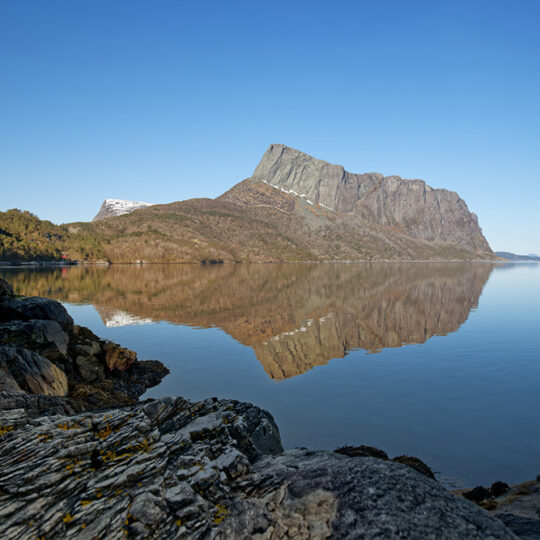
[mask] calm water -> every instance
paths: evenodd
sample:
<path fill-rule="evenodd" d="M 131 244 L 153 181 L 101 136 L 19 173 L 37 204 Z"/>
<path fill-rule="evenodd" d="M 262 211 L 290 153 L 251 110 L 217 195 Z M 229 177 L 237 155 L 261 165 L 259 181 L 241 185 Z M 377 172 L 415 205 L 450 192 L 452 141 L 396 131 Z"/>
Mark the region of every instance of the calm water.
<path fill-rule="evenodd" d="M 194 399 L 217 396 L 249 401 L 269 410 L 278 422 L 285 447 L 303 446 L 332 449 L 343 444 L 366 444 L 380 447 L 391 455 L 408 454 L 423 458 L 446 482 L 449 478 L 462 487 L 488 483 L 500 479 L 510 483 L 527 480 L 540 473 L 540 265 L 446 264 L 316 264 L 195 266 L 181 265 L 123 266 L 52 269 L 0 269 L 0 274 L 10 280 L 20 294 L 48 296 L 63 301 L 78 323 L 137 352 L 140 359 L 160 359 L 172 373 L 146 397 L 181 395 Z"/>

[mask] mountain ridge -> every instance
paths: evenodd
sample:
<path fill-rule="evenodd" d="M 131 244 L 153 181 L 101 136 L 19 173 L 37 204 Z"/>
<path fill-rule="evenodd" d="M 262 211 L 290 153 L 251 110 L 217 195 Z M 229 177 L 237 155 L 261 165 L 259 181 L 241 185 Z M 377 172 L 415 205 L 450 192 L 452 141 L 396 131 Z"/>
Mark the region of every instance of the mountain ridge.
<path fill-rule="evenodd" d="M 433 189 L 422 180 L 405 180 L 396 176 L 385 177 L 379 173 L 352 174 L 339 165 L 333 165 L 283 145 L 271 145 L 250 177 L 236 184 L 216 199 L 199 198 L 165 204 L 155 204 L 118 200 L 105 210 L 121 211 L 114 216 L 101 211 L 92 222 L 73 223 L 62 226 L 63 236 L 57 243 L 63 259 L 93 262 L 203 262 L 371 261 L 462 260 L 491 260 L 496 258 L 480 229 L 476 215 L 469 212 L 466 204 L 456 193 Z"/>
<path fill-rule="evenodd" d="M 313 203 L 343 214 L 353 214 L 366 221 L 387 227 L 399 227 L 414 238 L 431 241 L 447 241 L 473 251 L 492 252 L 481 231 L 476 214 L 469 211 L 465 201 L 455 192 L 429 186 L 425 181 L 417 179 L 408 180 L 395 175 L 387 176 L 374 172 L 357 174 L 346 171 L 343 166 L 329 163 L 287 146 L 279 144 L 271 144 L 251 176 L 254 181 L 261 180 L 277 188 L 291 190 Z"/>

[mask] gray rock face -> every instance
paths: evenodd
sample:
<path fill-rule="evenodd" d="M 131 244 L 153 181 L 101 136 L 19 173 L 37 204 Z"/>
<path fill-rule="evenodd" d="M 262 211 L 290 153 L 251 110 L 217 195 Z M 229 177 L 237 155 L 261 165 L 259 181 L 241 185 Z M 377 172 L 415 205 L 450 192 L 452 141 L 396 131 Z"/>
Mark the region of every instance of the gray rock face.
<path fill-rule="evenodd" d="M 0 390 L 11 392 L 24 392 L 54 396 L 66 396 L 68 391 L 68 382 L 65 373 L 48 359 L 26 349 L 0 346 Z"/>
<path fill-rule="evenodd" d="M 7 415 L 11 414 L 10 411 L 19 411 L 13 414 L 20 415 L 20 410 L 24 410 L 27 419 L 35 418 L 42 416 L 70 415 L 81 411 L 71 401 L 69 398 L 39 394 L 29 394 L 17 392 L 0 390 L 0 411 Z"/>
<path fill-rule="evenodd" d="M 194 403 L 179 398 L 158 401 L 130 408 L 66 417 L 43 417 L 33 420 L 22 410 L 0 411 L 0 539 L 41 537 L 54 538 L 124 538 L 126 534 L 139 538 L 196 538 L 210 535 L 222 514 L 226 513 L 224 503 L 233 497 L 232 486 L 237 478 L 249 471 L 250 463 L 265 453 L 277 453 L 282 451 L 278 430 L 269 414 L 251 405 L 234 401 L 212 399 Z M 261 447 L 259 434 L 263 431 L 266 439 Z"/>
<path fill-rule="evenodd" d="M 343 166 L 331 164 L 280 144 L 272 144 L 253 173 L 253 179 L 264 181 L 274 186 L 304 197 L 313 203 L 323 205 L 339 213 L 355 214 L 361 219 L 374 224 L 401 229 L 413 238 L 434 242 L 443 242 L 459 246 L 474 252 L 491 253 L 491 249 L 480 229 L 477 216 L 469 211 L 466 204 L 456 193 L 441 189 L 433 189 L 420 180 L 406 180 L 396 176 L 385 177 L 379 173 L 352 174 L 344 170 Z"/>
<path fill-rule="evenodd" d="M 295 450 L 282 453 L 279 433 L 271 416 L 253 405 L 215 398 L 195 403 L 179 398 L 156 401 L 127 408 L 69 416 L 56 416 L 31 419 L 24 410 L 0 411 L 0 538 L 7 539 L 39 537 L 91 539 L 146 538 L 216 538 L 224 539 L 273 538 L 446 538 L 459 539 L 516 538 L 500 522 L 470 502 L 452 495 L 437 483 L 400 464 L 368 458 L 351 458 L 324 451 Z"/>
<path fill-rule="evenodd" d="M 241 502 L 241 509 L 232 508 L 230 517 L 221 527 L 225 538 L 286 538 L 295 535 L 300 538 L 425 539 L 459 539 L 514 538 L 511 532 L 478 507 L 449 493 L 436 482 L 400 464 L 367 457 L 349 457 L 325 451 L 292 450 L 275 457 L 262 459 L 253 466 L 250 476 L 240 484 L 251 496 Z M 256 531 L 266 531 L 258 536 Z"/>
<path fill-rule="evenodd" d="M 493 512 L 496 517 L 502 521 L 516 534 L 522 539 L 527 540 L 540 539 L 540 476 L 534 480 L 517 485 L 496 500 L 497 505 Z"/>
<path fill-rule="evenodd" d="M 279 144 L 271 144 L 253 173 L 252 178 L 265 181 L 272 185 L 288 190 L 292 190 L 299 195 L 305 195 L 311 202 L 321 204 L 340 213 L 352 213 L 355 208 L 355 203 L 363 197 L 371 187 L 385 178 L 379 173 L 353 174 L 345 171 L 343 167 L 320 160 L 292 148 Z"/>

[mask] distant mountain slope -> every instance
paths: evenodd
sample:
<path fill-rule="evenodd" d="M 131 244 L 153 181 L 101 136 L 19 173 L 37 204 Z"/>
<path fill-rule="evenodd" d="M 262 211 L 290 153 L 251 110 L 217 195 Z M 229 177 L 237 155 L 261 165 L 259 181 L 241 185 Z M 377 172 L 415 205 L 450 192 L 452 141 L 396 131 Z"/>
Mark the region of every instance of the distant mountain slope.
<path fill-rule="evenodd" d="M 534 254 L 526 255 L 518 255 L 513 253 L 497 251 L 495 254 L 500 257 L 504 259 L 516 261 L 540 261 L 540 256 Z"/>
<path fill-rule="evenodd" d="M 92 231 L 107 242 L 104 248 L 109 260 L 116 262 L 127 262 L 141 260 L 149 262 L 244 261 L 248 262 L 366 260 L 435 260 L 489 258 L 486 254 L 473 252 L 453 244 L 415 239 L 399 228 L 392 229 L 366 222 L 353 215 L 341 214 L 310 204 L 302 198 L 276 189 L 264 183 L 247 180 L 217 199 L 196 199 L 164 205 L 155 205 L 133 213 L 95 222 L 90 225 Z M 89 226 L 81 223 L 75 228 Z"/>
<path fill-rule="evenodd" d="M 97 215 L 93 219 L 93 221 L 97 221 L 108 218 L 130 213 L 135 210 L 154 205 L 151 203 L 114 199 L 106 199 L 103 203 Z"/>

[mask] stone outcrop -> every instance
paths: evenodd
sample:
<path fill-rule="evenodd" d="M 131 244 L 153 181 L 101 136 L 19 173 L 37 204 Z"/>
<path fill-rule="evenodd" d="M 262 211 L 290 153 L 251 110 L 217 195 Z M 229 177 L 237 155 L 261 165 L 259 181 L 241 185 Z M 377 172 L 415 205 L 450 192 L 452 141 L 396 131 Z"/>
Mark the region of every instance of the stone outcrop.
<path fill-rule="evenodd" d="M 478 486 L 468 491 L 461 493 L 463 497 L 473 501 L 490 512 L 504 523 L 523 540 L 540 540 L 540 474 L 535 480 L 527 481 L 517 485 L 511 486 L 501 481 L 494 482 L 490 487 Z"/>
<path fill-rule="evenodd" d="M 479 227 L 477 216 L 469 211 L 466 204 L 456 193 L 443 189 L 433 189 L 421 180 L 407 180 L 397 176 L 384 176 L 379 173 L 351 174 L 341 166 L 328 163 L 281 144 L 271 144 L 253 173 L 252 180 L 265 182 L 270 185 L 302 197 L 314 204 L 318 204 L 342 214 L 354 214 L 367 223 L 400 229 L 415 239 L 452 244 L 480 254 L 493 254 Z"/>
<path fill-rule="evenodd" d="M 366 457 L 349 457 L 325 451 L 294 450 L 282 452 L 278 430 L 271 416 L 253 405 L 214 398 L 195 403 L 180 398 L 161 400 L 121 409 L 76 415 L 32 418 L 22 409 L 0 411 L 0 536 L 6 540 L 31 537 L 93 539 L 148 538 L 284 539 L 289 538 L 371 538 L 510 539 L 516 537 L 501 523 L 471 502 L 453 495 L 436 482 L 403 465 Z"/>
<path fill-rule="evenodd" d="M 168 371 L 160 362 L 154 361 L 139 362 L 135 353 L 110 341 L 100 339 L 88 329 L 75 325 L 71 317 L 59 302 L 41 297 L 15 297 L 10 287 L 4 280 L 0 280 L 0 363 L 0 389 L 5 400 L 28 404 L 24 408 L 37 409 L 38 414 L 47 413 L 49 405 L 55 411 L 71 411 L 132 404 L 150 387 L 156 385 Z M 19 394 L 50 396 L 63 399 L 42 400 L 23 396 Z"/>

